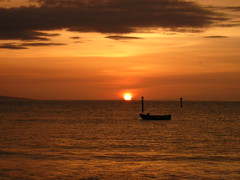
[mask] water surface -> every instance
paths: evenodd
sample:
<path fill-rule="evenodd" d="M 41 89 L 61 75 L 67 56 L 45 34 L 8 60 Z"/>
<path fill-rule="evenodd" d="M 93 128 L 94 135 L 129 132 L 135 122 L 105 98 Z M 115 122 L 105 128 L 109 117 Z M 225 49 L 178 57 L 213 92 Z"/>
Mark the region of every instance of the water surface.
<path fill-rule="evenodd" d="M 240 179 L 240 130 L 240 102 L 184 102 L 182 110 L 178 102 L 170 101 L 145 101 L 146 110 L 154 114 L 172 114 L 172 121 L 142 121 L 138 115 L 141 109 L 141 101 L 126 102 L 122 101 L 43 101 L 21 100 L 1 100 L 0 105 L 0 179 L 134 179 Z"/>

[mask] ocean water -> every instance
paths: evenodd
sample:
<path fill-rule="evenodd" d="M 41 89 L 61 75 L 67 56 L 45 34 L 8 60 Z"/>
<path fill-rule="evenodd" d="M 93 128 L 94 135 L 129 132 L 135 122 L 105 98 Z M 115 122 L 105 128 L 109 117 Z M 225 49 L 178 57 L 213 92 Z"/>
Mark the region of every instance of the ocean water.
<path fill-rule="evenodd" d="M 145 101 L 145 109 L 153 114 L 172 114 L 172 121 L 144 121 L 140 119 L 139 114 L 141 110 L 141 101 L 126 102 L 122 101 L 52 101 L 18 100 L 0 100 L 0 180 L 11 179 L 67 179 L 90 180 L 126 179 L 130 180 L 169 179 L 240 179 L 240 102 L 184 102 L 181 110 L 179 102 L 169 101 Z"/>

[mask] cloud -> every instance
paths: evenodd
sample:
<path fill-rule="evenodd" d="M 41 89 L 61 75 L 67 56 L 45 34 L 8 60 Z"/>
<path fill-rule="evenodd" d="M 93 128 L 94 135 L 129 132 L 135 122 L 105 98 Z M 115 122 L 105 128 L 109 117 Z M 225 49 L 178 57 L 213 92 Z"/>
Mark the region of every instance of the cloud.
<path fill-rule="evenodd" d="M 65 45 L 67 44 L 59 43 L 25 43 L 20 46 L 56 46 Z"/>
<path fill-rule="evenodd" d="M 5 44 L 0 44 L 0 49 L 10 49 L 14 50 L 27 49 L 27 48 L 20 45 L 13 44 L 7 43 L 3 43 Z"/>
<path fill-rule="evenodd" d="M 67 44 L 59 43 L 24 43 L 20 44 L 12 43 L 3 43 L 5 44 L 0 44 L 0 48 L 3 49 L 9 49 L 16 50 L 25 49 L 29 49 L 26 47 L 33 46 L 31 47 L 44 46 L 56 46 L 65 45 Z"/>
<path fill-rule="evenodd" d="M 54 33 L 50 33 L 40 32 L 33 29 L 32 30 L 27 28 L 22 28 L 17 25 L 16 25 L 15 29 L 11 28 L 7 28 L 6 24 L 8 23 L 6 22 L 1 25 L 3 25 L 0 30 L 0 39 L 5 40 L 24 40 L 22 41 L 31 40 L 50 41 L 49 37 L 59 36 L 61 34 Z M 11 23 L 16 23 L 14 22 L 8 22 Z M 0 21 L 1 23 L 1 18 Z M 10 25 L 13 26 L 15 25 Z"/>
<path fill-rule="evenodd" d="M 209 7 L 208 8 L 208 9 L 219 13 L 223 15 L 225 18 L 225 20 L 220 23 L 219 23 L 214 26 L 219 27 L 235 27 L 240 26 L 240 20 L 239 22 L 240 15 L 239 17 L 240 6 L 226 6 L 228 7 L 222 6 L 211 6 Z"/>
<path fill-rule="evenodd" d="M 213 36 L 206 36 L 203 38 L 229 38 L 226 36 L 215 35 Z"/>
<path fill-rule="evenodd" d="M 231 7 L 227 7 L 223 8 L 225 9 L 233 11 L 240 11 L 240 6 L 233 6 Z"/>
<path fill-rule="evenodd" d="M 76 36 L 72 37 L 69 38 L 73 39 L 80 39 L 80 37 Z"/>
<path fill-rule="evenodd" d="M 180 0 L 107 0 L 103 1 L 89 0 L 66 0 L 62 1 L 56 0 L 34 0 L 39 3 L 39 7 L 34 6 L 28 7 L 10 8 L 8 9 L 0 8 L 0 22 L 1 26 L 0 31 L 0 39 L 37 40 L 48 40 L 53 34 L 43 33 L 39 31 L 43 31 L 65 29 L 70 31 L 87 32 L 113 33 L 118 34 L 136 32 L 153 28 L 164 28 L 173 30 L 184 29 L 197 29 L 207 27 L 213 25 L 216 21 L 225 20 L 216 13 L 197 4 L 192 2 Z"/>
<path fill-rule="evenodd" d="M 142 39 L 144 38 L 129 36 L 124 36 L 116 35 L 114 36 L 108 36 L 104 37 L 107 38 L 115 40 L 131 40 L 138 39 Z"/>

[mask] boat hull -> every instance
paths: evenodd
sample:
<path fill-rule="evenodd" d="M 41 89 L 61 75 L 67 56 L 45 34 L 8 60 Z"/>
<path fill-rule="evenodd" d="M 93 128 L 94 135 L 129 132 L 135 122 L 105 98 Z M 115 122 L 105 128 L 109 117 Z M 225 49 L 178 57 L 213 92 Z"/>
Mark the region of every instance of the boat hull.
<path fill-rule="evenodd" d="M 140 117 L 144 120 L 171 120 L 171 115 L 156 115 L 144 114 L 140 114 Z"/>

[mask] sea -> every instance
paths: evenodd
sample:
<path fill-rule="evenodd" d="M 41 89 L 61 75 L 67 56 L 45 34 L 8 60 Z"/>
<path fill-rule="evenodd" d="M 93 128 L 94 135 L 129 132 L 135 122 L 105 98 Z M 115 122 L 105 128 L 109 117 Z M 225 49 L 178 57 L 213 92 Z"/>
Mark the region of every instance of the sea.
<path fill-rule="evenodd" d="M 7 180 L 53 180 L 57 179 L 90 180 L 163 180 L 167 179 L 172 180 L 192 179 L 200 180 L 205 179 L 240 180 L 240 102 L 232 102 L 184 101 L 181 109 L 179 101 L 145 101 L 145 111 L 154 114 L 172 114 L 172 119 L 168 121 L 145 121 L 140 119 L 141 107 L 141 101 L 123 101 L 119 100 L 111 101 L 78 101 L 64 100 L 66 101 L 11 99 L 0 100 L 0 180 Z"/>

